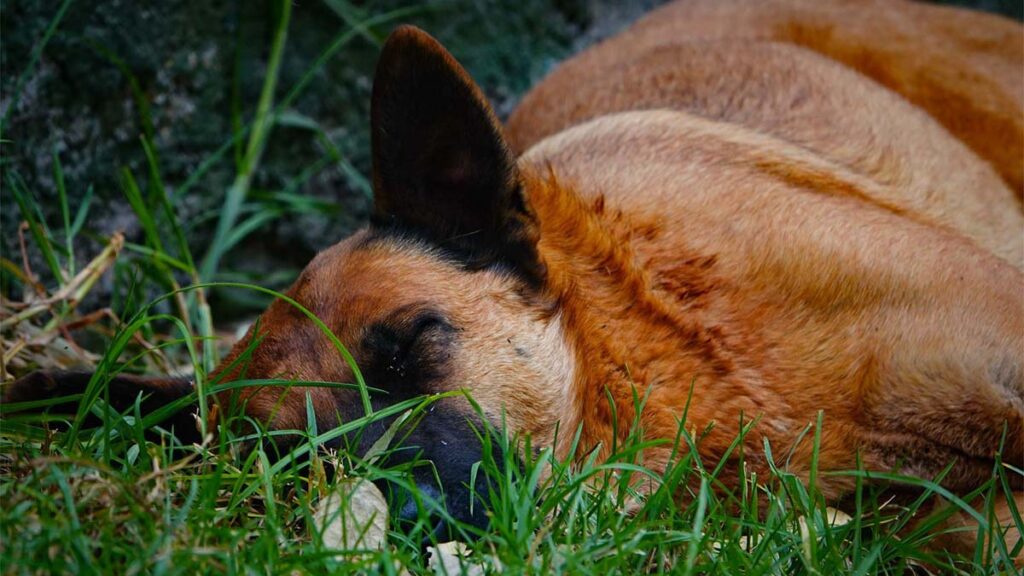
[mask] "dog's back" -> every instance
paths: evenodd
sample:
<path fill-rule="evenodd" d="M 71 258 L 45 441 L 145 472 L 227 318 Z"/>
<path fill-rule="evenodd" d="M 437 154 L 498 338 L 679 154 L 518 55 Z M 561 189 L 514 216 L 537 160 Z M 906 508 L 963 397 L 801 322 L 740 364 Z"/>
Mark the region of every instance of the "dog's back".
<path fill-rule="evenodd" d="M 1024 188 L 1024 33 L 1019 25 L 995 16 L 898 1 L 863 2 L 780 0 L 757 2 L 682 0 L 653 13 L 630 29 L 564 64 L 526 97 L 508 123 L 510 143 L 520 151 L 570 126 L 612 113 L 633 110 L 672 109 L 709 121 L 731 138 L 775 139 L 795 157 L 806 156 L 826 171 L 843 173 L 863 184 L 866 200 L 936 226 L 957 230 L 1018 267 L 1024 262 L 1023 220 L 1018 197 Z"/>

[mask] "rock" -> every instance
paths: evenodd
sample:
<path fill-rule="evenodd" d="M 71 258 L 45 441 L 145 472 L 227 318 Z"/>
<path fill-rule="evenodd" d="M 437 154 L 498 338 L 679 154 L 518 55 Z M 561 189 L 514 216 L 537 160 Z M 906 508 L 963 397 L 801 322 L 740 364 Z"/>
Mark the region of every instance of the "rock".
<path fill-rule="evenodd" d="M 369 481 L 357 478 L 346 478 L 338 481 L 332 488 L 330 492 L 319 501 L 313 514 L 319 536 L 325 548 L 343 550 L 380 550 L 386 545 L 388 525 L 388 506 L 381 492 Z"/>

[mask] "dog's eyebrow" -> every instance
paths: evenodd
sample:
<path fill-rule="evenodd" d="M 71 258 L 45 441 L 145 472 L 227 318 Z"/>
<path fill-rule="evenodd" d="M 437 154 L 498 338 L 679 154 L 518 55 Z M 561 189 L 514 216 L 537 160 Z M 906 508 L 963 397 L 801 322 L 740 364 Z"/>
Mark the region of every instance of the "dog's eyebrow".
<path fill-rule="evenodd" d="M 394 309 L 384 317 L 383 322 L 391 324 L 403 324 L 406 319 L 424 314 L 432 313 L 442 317 L 443 315 L 429 300 L 421 300 L 402 305 Z"/>
<path fill-rule="evenodd" d="M 427 301 L 419 301 L 398 307 L 386 316 L 368 325 L 365 330 L 362 340 L 364 346 L 386 334 L 389 339 L 405 340 L 412 337 L 419 332 L 422 326 L 433 323 L 439 324 L 449 329 L 453 327 L 447 315 Z"/>

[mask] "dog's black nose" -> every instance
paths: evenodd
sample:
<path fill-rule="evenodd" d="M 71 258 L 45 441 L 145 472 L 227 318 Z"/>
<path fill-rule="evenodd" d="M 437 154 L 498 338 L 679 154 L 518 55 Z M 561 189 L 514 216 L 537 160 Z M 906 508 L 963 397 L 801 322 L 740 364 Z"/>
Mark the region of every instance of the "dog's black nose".
<path fill-rule="evenodd" d="M 479 437 L 479 431 L 488 429 L 484 424 L 460 412 L 455 405 L 439 402 L 414 427 L 380 464 L 383 469 L 391 469 L 392 473 L 405 474 L 404 481 L 380 479 L 378 485 L 387 498 L 391 515 L 397 530 L 415 539 L 423 538 L 426 543 L 475 538 L 488 529 L 490 520 L 486 507 L 492 491 L 488 473 L 500 468 L 504 458 L 501 446 L 489 433 L 485 439 L 487 451 Z M 376 436 L 367 436 L 360 441 L 367 446 L 376 441 Z M 486 459 L 495 464 L 486 467 L 478 465 Z M 479 466 L 477 473 L 472 472 Z"/>
<path fill-rule="evenodd" d="M 421 522 L 422 536 L 421 547 L 449 540 L 454 537 L 443 512 L 445 506 L 444 495 L 433 483 L 422 483 L 416 482 L 416 489 L 418 493 L 415 498 L 406 488 L 392 483 L 388 483 L 389 504 L 396 524 L 399 530 L 408 533 Z"/>
<path fill-rule="evenodd" d="M 416 487 L 419 493 L 420 499 L 416 498 L 403 487 L 391 485 L 393 498 L 392 504 L 398 507 L 396 513 L 396 519 L 401 523 L 409 525 L 413 524 L 423 517 L 436 515 L 438 506 L 444 506 L 441 492 L 431 484 L 423 484 L 417 483 Z"/>

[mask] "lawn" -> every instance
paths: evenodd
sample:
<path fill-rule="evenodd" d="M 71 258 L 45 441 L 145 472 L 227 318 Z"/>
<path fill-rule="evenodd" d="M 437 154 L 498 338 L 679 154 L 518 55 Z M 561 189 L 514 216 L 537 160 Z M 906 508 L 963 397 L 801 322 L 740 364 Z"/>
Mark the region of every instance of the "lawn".
<path fill-rule="evenodd" d="M 266 381 L 219 382 L 206 377 L 237 336 L 238 307 L 223 315 L 215 303 L 233 299 L 264 306 L 295 274 L 241 273 L 246 248 L 273 223 L 310 215 L 333 215 L 340 207 L 298 193 L 321 169 L 336 169 L 355 191 L 366 185 L 365 166 L 346 157 L 336 135 L 293 107 L 332 59 L 344 58 L 350 43 L 379 37 L 396 22 L 419 14 L 415 5 L 368 13 L 335 1 L 349 21 L 291 83 L 282 83 L 287 51 L 297 32 L 292 25 L 292 2 L 276 2 L 265 48 L 265 66 L 255 100 L 233 104 L 232 131 L 181 179 L 168 180 L 166 166 L 175 150 L 160 149 L 155 131 L 142 130 L 138 139 L 139 165 L 111 166 L 122 202 L 130 207 L 134 234 L 100 233 L 92 225 L 110 216 L 98 193 L 67 175 L 60 150 L 48 155 L 49 180 L 25 177 L 15 163 L 3 162 L 2 205 L 22 225 L 6 229 L 1 271 L 4 384 L 36 368 L 90 367 L 95 373 L 76 410 L 19 405 L 0 406 L 0 569 L 5 574 L 244 574 L 367 573 L 400 574 L 488 573 L 571 574 L 1015 574 L 1006 541 L 990 519 L 993 501 L 1010 491 L 1008 478 L 1024 471 L 996 461 L 990 482 L 963 499 L 943 491 L 940 478 L 919 479 L 853 470 L 837 473 L 856 478 L 857 490 L 838 510 L 829 507 L 813 485 L 777 468 L 768 478 L 745 474 L 739 487 L 717 481 L 725 461 L 702 461 L 696 448 L 705 431 L 688 429 L 681 418 L 678 437 L 664 441 L 676 454 L 668 470 L 658 474 L 644 467 L 643 450 L 653 445 L 637 424 L 606 461 L 581 451 L 561 461 L 500 429 L 479 429 L 503 450 L 486 453 L 474 472 L 487 478 L 488 531 L 455 524 L 454 543 L 437 541 L 422 511 L 418 522 L 395 526 L 377 487 L 388 482 L 416 491 L 407 479 L 410 466 L 430 466 L 429 461 L 386 467 L 386 455 L 437 397 L 413 398 L 332 429 L 286 431 L 301 439 L 290 454 L 275 454 L 262 431 L 243 434 L 230 424 L 210 430 L 202 443 L 183 445 L 161 426 L 166 412 L 114 411 L 105 402 L 105 384 L 118 373 L 190 375 L 205 393 Z M 284 129 L 302 131 L 318 142 L 322 156 L 278 183 L 260 171 Z M 51 40 L 59 37 L 70 0 L 57 7 L 6 97 L 0 134 L 5 152 L 20 146 L 7 129 L 14 107 Z M 943 521 L 957 511 L 969 511 L 978 525 L 962 529 L 979 535 L 974 552 L 963 556 L 938 551 L 928 544 L 950 530 Z M 325 450 L 320 446 L 385 418 L 397 422 L 366 454 Z M 212 187 L 204 180 L 227 168 L 232 175 L 201 215 L 184 215 L 189 196 Z M 148 113 L 145 93 L 124 69 L 143 124 Z M 784 447 L 762 446 L 770 462 L 786 462 Z M 207 421 L 206 395 L 197 393 L 183 402 L 199 402 L 199 421 Z M 818 446 L 820 422 L 806 429 L 805 441 Z M 419 494 L 423 509 L 445 513 L 427 494 Z M 950 504 L 928 515 L 938 495 Z M 742 460 L 740 437 L 728 459 Z"/>

